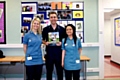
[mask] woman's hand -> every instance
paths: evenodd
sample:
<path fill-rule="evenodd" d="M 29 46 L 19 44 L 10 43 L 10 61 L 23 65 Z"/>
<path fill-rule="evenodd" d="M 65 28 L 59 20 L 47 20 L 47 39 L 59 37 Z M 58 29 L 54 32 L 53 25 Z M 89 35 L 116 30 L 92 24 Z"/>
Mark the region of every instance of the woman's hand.
<path fill-rule="evenodd" d="M 45 42 L 45 44 L 47 47 L 50 43 L 49 42 Z"/>
<path fill-rule="evenodd" d="M 57 42 L 56 44 L 57 46 L 61 46 L 61 42 Z"/>

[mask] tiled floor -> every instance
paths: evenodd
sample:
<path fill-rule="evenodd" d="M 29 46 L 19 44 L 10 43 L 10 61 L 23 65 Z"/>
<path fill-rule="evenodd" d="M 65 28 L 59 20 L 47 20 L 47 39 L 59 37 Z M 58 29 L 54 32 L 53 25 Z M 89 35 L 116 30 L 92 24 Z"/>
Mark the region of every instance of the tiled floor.
<path fill-rule="evenodd" d="M 120 65 L 118 65 L 110 61 L 110 57 L 105 57 L 105 58 L 104 62 L 105 60 L 104 65 L 104 69 L 105 67 L 104 72 L 105 78 L 116 78 L 120 78 Z M 119 80 L 120 80 L 120 79 L 119 79 Z"/>

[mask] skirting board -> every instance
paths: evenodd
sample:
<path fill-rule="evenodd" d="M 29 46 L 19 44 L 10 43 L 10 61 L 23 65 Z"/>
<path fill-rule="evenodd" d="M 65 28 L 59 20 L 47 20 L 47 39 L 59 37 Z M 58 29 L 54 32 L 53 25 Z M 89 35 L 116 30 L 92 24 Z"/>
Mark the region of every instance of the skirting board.
<path fill-rule="evenodd" d="M 95 78 L 95 80 L 99 79 L 99 76 L 87 76 L 87 80 L 94 80 Z M 84 78 L 80 77 L 81 80 Z"/>
<path fill-rule="evenodd" d="M 120 65 L 120 63 L 118 63 L 112 60 L 109 60 L 112 62 L 118 65 Z"/>
<path fill-rule="evenodd" d="M 87 68 L 87 72 L 99 72 L 99 68 Z"/>
<path fill-rule="evenodd" d="M 104 54 L 105 57 L 111 57 L 111 54 Z"/>

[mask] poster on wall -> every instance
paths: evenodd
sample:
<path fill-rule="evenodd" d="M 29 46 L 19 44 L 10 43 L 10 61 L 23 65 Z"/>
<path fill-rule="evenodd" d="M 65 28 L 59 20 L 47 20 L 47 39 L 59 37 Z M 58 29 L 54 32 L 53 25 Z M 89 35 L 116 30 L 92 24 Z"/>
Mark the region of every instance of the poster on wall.
<path fill-rule="evenodd" d="M 119 18 L 115 18 L 115 32 L 114 30 L 115 34 L 114 37 L 115 35 L 115 37 L 114 41 L 115 39 L 115 44 L 116 46 L 120 46 L 120 16 Z"/>
<path fill-rule="evenodd" d="M 40 18 L 41 22 L 41 29 L 44 30 L 42 29 L 48 25 L 50 25 L 49 16 L 48 17 L 49 12 L 53 11 L 57 13 L 58 19 L 57 24 L 60 25 L 65 28 L 66 25 L 69 24 L 73 24 L 76 28 L 76 33 L 79 39 L 80 38 L 82 43 L 83 41 L 84 43 L 84 2 L 60 2 L 44 1 L 42 2 L 40 1 L 36 2 L 22 2 L 21 5 L 21 11 L 22 9 L 21 16 L 21 40 L 22 38 L 21 43 L 22 43 L 24 36 L 30 29 L 30 25 L 33 18 L 36 17 Z M 81 35 L 81 39 L 80 37 Z"/>
<path fill-rule="evenodd" d="M 36 14 L 36 4 L 34 3 L 30 3 L 28 4 L 27 2 L 26 4 L 22 4 L 22 14 Z"/>
<path fill-rule="evenodd" d="M 5 14 L 5 2 L 4 1 L 0 1 L 0 44 L 6 44 L 6 26 L 5 23 L 6 25 Z"/>

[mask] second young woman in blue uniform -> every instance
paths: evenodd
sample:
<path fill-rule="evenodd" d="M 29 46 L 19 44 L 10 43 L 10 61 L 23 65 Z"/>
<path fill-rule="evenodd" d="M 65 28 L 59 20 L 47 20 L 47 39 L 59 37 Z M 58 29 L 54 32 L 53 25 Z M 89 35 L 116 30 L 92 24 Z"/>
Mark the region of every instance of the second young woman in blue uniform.
<path fill-rule="evenodd" d="M 65 39 L 62 40 L 62 66 L 64 67 L 65 71 L 65 76 L 66 80 L 72 80 L 72 76 L 73 78 L 73 80 L 79 80 L 80 74 L 81 65 L 80 62 L 80 56 L 82 49 L 81 43 L 80 38 L 79 40 L 76 36 L 76 35 L 75 31 L 76 33 L 75 26 L 71 25 L 73 24 L 68 24 L 65 28 L 66 32 L 66 36 Z"/>

